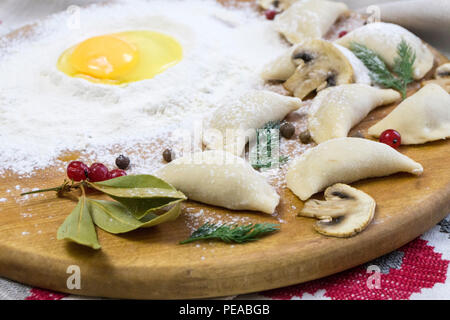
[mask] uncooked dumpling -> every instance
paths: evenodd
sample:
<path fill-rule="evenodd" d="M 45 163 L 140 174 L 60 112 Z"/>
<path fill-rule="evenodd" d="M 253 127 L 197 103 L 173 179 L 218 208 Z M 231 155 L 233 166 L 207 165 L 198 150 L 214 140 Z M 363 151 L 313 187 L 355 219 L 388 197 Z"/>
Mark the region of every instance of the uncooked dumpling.
<path fill-rule="evenodd" d="M 369 129 L 368 134 L 379 137 L 382 132 L 388 129 L 394 129 L 401 134 L 401 144 L 418 144 L 450 137 L 450 96 L 441 86 L 434 84 L 429 84 L 424 87 L 401 103 L 387 116 Z"/>
<path fill-rule="evenodd" d="M 416 58 L 414 65 L 414 79 L 421 79 L 433 67 L 434 57 L 432 53 L 422 41 L 422 40 L 406 29 L 400 26 L 393 24 L 381 22 L 371 23 L 354 30 L 350 32 L 343 37 L 334 41 L 338 44 L 350 48 L 352 41 L 363 45 L 376 52 L 391 68 L 394 64 L 394 60 L 397 56 L 397 47 L 403 39 L 410 45 L 415 52 Z"/>
<path fill-rule="evenodd" d="M 313 100 L 309 114 L 308 125 L 309 132 L 316 143 L 320 143 L 335 138 L 346 137 L 351 128 L 363 120 L 368 114 L 372 110 L 378 106 L 391 103 L 400 98 L 400 94 L 396 91 L 391 89 L 380 89 L 361 84 L 348 84 L 335 87 L 331 87 L 321 91 L 318 94 Z"/>
<path fill-rule="evenodd" d="M 259 211 L 270 214 L 274 212 L 275 208 L 279 202 L 279 196 L 272 186 L 256 171 L 243 159 L 235 156 L 227 152 L 216 150 L 211 151 L 199 152 L 181 158 L 175 159 L 160 170 L 157 175 L 187 195 L 189 199 L 213 205 L 235 210 L 250 210 Z"/>
<path fill-rule="evenodd" d="M 365 139 L 357 138 L 339 138 L 327 141 L 307 151 L 299 157 L 293 160 L 286 175 L 287 187 L 302 200 L 306 200 L 312 195 L 323 190 L 327 187 L 336 183 L 349 183 L 366 178 L 386 176 L 398 172 L 408 172 L 419 176 L 423 171 L 423 167 L 418 163 L 385 144 Z"/>
<path fill-rule="evenodd" d="M 230 101 L 219 107 L 205 123 L 206 130 L 203 136 L 203 143 L 210 149 L 214 149 L 225 150 L 239 156 L 243 153 L 246 143 L 253 140 L 256 136 L 256 130 L 264 126 L 267 122 L 272 121 L 281 120 L 289 113 L 297 109 L 301 106 L 301 99 L 285 96 L 269 91 L 259 90 L 255 90 L 245 93 L 235 100 Z"/>
<path fill-rule="evenodd" d="M 276 16 L 274 23 L 275 29 L 284 35 L 289 42 L 293 43 L 297 43 L 306 38 L 321 38 L 330 28 L 341 14 L 342 14 L 349 9 L 345 3 L 322 0 L 303 0 L 295 3 L 282 13 Z"/>
<path fill-rule="evenodd" d="M 354 72 L 353 77 L 353 81 L 354 83 L 358 83 L 370 85 L 372 81 L 370 77 L 370 72 L 363 62 L 357 58 L 353 52 L 346 48 L 342 46 L 335 43 L 333 43 L 341 52 L 347 59 L 351 65 L 353 69 Z"/>
<path fill-rule="evenodd" d="M 293 75 L 297 67 L 294 63 L 292 59 L 293 52 L 302 44 L 298 44 L 287 49 L 285 53 L 278 57 L 274 60 L 264 66 L 261 76 L 264 80 L 268 81 L 272 80 L 281 81 L 285 81 Z"/>

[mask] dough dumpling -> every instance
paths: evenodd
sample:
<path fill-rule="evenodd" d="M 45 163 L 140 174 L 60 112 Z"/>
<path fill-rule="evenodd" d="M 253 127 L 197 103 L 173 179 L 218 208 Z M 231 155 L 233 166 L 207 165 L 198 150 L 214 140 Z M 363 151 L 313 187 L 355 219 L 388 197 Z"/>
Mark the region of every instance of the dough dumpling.
<path fill-rule="evenodd" d="M 286 37 L 287 40 L 292 43 L 297 43 L 306 38 L 321 38 L 330 28 L 341 14 L 342 14 L 349 9 L 345 3 L 322 0 L 303 0 L 294 3 L 286 10 L 282 13 L 276 16 L 274 23 L 275 29 Z"/>
<path fill-rule="evenodd" d="M 299 157 L 293 160 L 286 175 L 287 187 L 302 200 L 306 200 L 312 195 L 323 190 L 327 187 L 336 183 L 349 183 L 366 178 L 386 176 L 398 172 L 408 172 L 419 176 L 423 171 L 423 167 L 418 163 L 385 144 L 361 138 L 339 138 L 327 141 L 307 151 Z"/>
<path fill-rule="evenodd" d="M 416 58 L 414 65 L 414 73 L 413 77 L 417 80 L 423 78 L 428 71 L 432 68 L 434 61 L 434 57 L 432 53 L 422 41 L 422 40 L 406 29 L 398 25 L 381 22 L 376 22 L 365 25 L 350 32 L 343 37 L 334 41 L 338 44 L 350 48 L 351 43 L 355 42 L 363 45 L 376 52 L 391 68 L 394 64 L 394 60 L 397 56 L 397 47 L 403 39 L 408 43 L 415 52 Z"/>
<path fill-rule="evenodd" d="M 272 121 L 281 120 L 289 113 L 297 109 L 301 106 L 301 99 L 281 95 L 270 91 L 255 90 L 246 93 L 239 97 L 235 100 L 227 102 L 224 106 L 220 106 L 205 123 L 206 130 L 203 136 L 203 142 L 208 149 L 221 150 L 225 150 L 239 156 L 243 153 L 246 143 L 255 139 L 256 135 L 256 130 L 264 126 L 267 122 Z"/>
<path fill-rule="evenodd" d="M 279 202 L 280 197 L 272 186 L 255 170 L 244 159 L 235 156 L 227 152 L 216 150 L 211 151 L 197 152 L 174 160 L 158 171 L 157 175 L 161 178 L 186 194 L 189 199 L 212 205 L 223 207 L 235 210 L 252 210 L 272 214 Z"/>
<path fill-rule="evenodd" d="M 293 53 L 299 45 L 296 45 L 291 47 L 284 53 L 271 62 L 264 66 L 261 76 L 264 80 L 268 81 L 272 80 L 285 81 L 293 75 L 296 69 L 296 65 L 293 63 L 292 58 Z"/>
<path fill-rule="evenodd" d="M 312 138 L 317 144 L 335 138 L 346 137 L 351 128 L 363 120 L 368 114 L 372 110 L 378 106 L 391 103 L 400 98 L 400 94 L 396 91 L 391 89 L 381 89 L 361 84 L 347 84 L 325 89 L 319 92 L 313 100 L 310 111 L 308 121 L 308 128 Z"/>
<path fill-rule="evenodd" d="M 346 48 L 342 46 L 335 43 L 333 43 L 341 52 L 347 59 L 351 65 L 354 71 L 353 80 L 354 83 L 359 83 L 364 84 L 371 85 L 372 81 L 370 77 L 370 72 L 363 62 L 356 57 L 353 52 Z"/>
<path fill-rule="evenodd" d="M 369 128 L 368 133 L 378 138 L 382 132 L 388 129 L 394 129 L 401 134 L 401 144 L 418 144 L 450 137 L 450 96 L 441 86 L 434 84 L 429 84 L 424 87 L 401 103 L 387 116 L 373 126 Z"/>

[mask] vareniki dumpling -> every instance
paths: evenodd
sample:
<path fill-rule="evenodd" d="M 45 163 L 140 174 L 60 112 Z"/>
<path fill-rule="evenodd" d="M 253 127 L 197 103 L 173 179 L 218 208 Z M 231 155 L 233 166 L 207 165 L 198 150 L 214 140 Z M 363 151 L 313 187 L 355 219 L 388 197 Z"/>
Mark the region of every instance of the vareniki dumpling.
<path fill-rule="evenodd" d="M 248 141 L 253 141 L 256 136 L 256 130 L 264 126 L 267 122 L 272 121 L 281 120 L 289 113 L 297 109 L 301 106 L 301 99 L 281 95 L 270 91 L 258 90 L 253 90 L 243 94 L 235 100 L 228 101 L 223 106 L 219 106 L 209 119 L 205 123 L 206 130 L 203 136 L 203 142 L 208 149 L 221 150 L 225 150 L 239 156 L 243 153 L 245 146 Z"/>
<path fill-rule="evenodd" d="M 441 86 L 434 84 L 429 84 L 424 87 L 401 103 L 387 116 L 369 129 L 368 133 L 378 138 L 382 132 L 388 129 L 394 129 L 401 134 L 401 144 L 418 144 L 450 137 L 450 96 Z"/>
<path fill-rule="evenodd" d="M 342 46 L 335 43 L 333 43 L 335 47 L 337 47 L 341 52 L 347 59 L 351 65 L 353 69 L 354 72 L 353 77 L 353 81 L 354 83 L 358 83 L 370 85 L 372 81 L 370 77 L 370 73 L 368 69 L 361 60 L 360 60 L 355 56 L 353 52 L 346 48 Z"/>
<path fill-rule="evenodd" d="M 308 128 L 312 138 L 317 144 L 335 138 L 346 137 L 351 128 L 363 120 L 369 112 L 378 106 L 391 103 L 400 98 L 400 94 L 396 91 L 391 89 L 381 89 L 361 84 L 346 84 L 335 87 L 331 87 L 323 90 L 313 99 L 308 120 Z"/>
<path fill-rule="evenodd" d="M 302 44 L 298 44 L 300 45 L 293 46 L 288 49 L 281 55 L 274 60 L 265 65 L 262 71 L 261 76 L 264 80 L 269 81 L 274 80 L 281 81 L 285 81 L 291 77 L 294 73 L 297 67 L 294 63 L 292 58 L 294 51 Z"/>
<path fill-rule="evenodd" d="M 327 187 L 336 183 L 350 183 L 365 178 L 386 176 L 398 172 L 408 172 L 418 175 L 423 172 L 423 167 L 418 163 L 385 144 L 361 138 L 339 138 L 327 141 L 307 151 L 299 157 L 293 160 L 286 175 L 287 187 L 302 200 L 306 200 L 312 195 L 323 190 Z"/>
<path fill-rule="evenodd" d="M 264 177 L 255 170 L 243 159 L 227 152 L 216 150 L 199 152 L 188 155 L 174 160 L 161 169 L 157 173 L 157 175 L 187 195 L 189 199 L 212 205 L 223 207 L 235 210 L 252 210 L 272 214 L 279 202 L 280 197 L 272 186 L 268 184 Z"/>
<path fill-rule="evenodd" d="M 414 50 L 416 57 L 414 64 L 414 73 L 413 77 L 417 80 L 423 78 L 428 71 L 432 68 L 434 60 L 434 56 L 422 40 L 406 29 L 398 25 L 381 22 L 376 22 L 365 25 L 350 32 L 343 37 L 334 41 L 338 44 L 350 48 L 352 42 L 361 44 L 376 52 L 391 68 L 394 64 L 394 60 L 397 56 L 397 48 L 403 38 L 410 47 Z"/>
<path fill-rule="evenodd" d="M 301 0 L 293 4 L 286 10 L 282 13 L 276 16 L 274 23 L 275 29 L 286 37 L 287 40 L 292 43 L 297 43 L 306 38 L 321 38 L 330 28 L 341 14 L 349 10 L 346 4 L 339 2 L 320 0 Z"/>

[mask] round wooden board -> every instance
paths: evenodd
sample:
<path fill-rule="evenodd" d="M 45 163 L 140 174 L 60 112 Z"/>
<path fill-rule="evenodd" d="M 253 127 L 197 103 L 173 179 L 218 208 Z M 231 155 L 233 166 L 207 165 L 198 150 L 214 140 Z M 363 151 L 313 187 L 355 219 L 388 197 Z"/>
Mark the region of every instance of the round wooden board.
<path fill-rule="evenodd" d="M 282 198 L 276 216 L 247 212 L 235 212 L 191 202 L 185 203 L 182 216 L 175 221 L 149 229 L 139 230 L 118 236 L 97 230 L 102 249 L 97 251 L 68 242 L 56 240 L 56 231 L 75 205 L 71 200 L 57 198 L 52 193 L 24 199 L 19 196 L 20 190 L 27 188 L 57 186 L 64 178 L 64 173 L 54 168 L 48 168 L 29 178 L 8 174 L 0 178 L 0 197 L 6 197 L 8 201 L 0 203 L 0 275 L 30 285 L 80 295 L 122 298 L 157 299 L 174 299 L 216 297 L 261 291 L 299 283 L 333 274 L 369 261 L 398 248 L 425 232 L 446 216 L 450 209 L 450 172 L 448 160 L 450 141 L 441 141 L 413 147 L 401 146 L 400 151 L 423 165 L 425 173 L 419 177 L 406 174 L 398 174 L 388 177 L 361 181 L 352 185 L 370 194 L 378 202 L 374 220 L 364 232 L 352 238 L 342 239 L 321 236 L 312 229 L 313 220 L 295 217 L 303 204 L 285 186 L 277 189 Z M 190 217 L 202 209 L 205 217 L 232 216 L 248 217 L 252 221 L 279 223 L 282 218 L 281 231 L 259 241 L 242 245 L 231 245 L 218 242 L 202 242 L 183 245 L 177 243 L 190 235 Z M 355 130 L 364 130 L 391 111 L 394 106 L 377 108 Z M 81 271 L 81 289 L 68 289 L 67 280 L 70 275 L 66 272 L 70 265 L 79 266 Z M 436 52 L 436 60 L 441 63 L 447 59 Z"/>

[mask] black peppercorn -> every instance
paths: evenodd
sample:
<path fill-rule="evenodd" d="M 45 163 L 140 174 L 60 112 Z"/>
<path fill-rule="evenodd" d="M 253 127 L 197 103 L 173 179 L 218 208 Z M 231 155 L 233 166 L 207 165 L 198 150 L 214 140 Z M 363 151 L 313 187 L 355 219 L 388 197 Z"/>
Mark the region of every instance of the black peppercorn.
<path fill-rule="evenodd" d="M 116 159 L 115 162 L 118 168 L 124 170 L 125 170 L 129 167 L 130 163 L 130 159 L 127 157 L 123 155 L 119 155 Z"/>
<path fill-rule="evenodd" d="M 163 159 L 167 162 L 171 162 L 175 156 L 174 152 L 169 148 L 163 151 Z"/>
<path fill-rule="evenodd" d="M 311 136 L 309 132 L 310 131 L 305 131 L 301 133 L 300 133 L 299 137 L 300 141 L 304 144 L 308 144 L 311 143 Z"/>
<path fill-rule="evenodd" d="M 288 122 L 284 123 L 280 126 L 280 132 L 283 137 L 287 139 L 289 139 L 294 135 L 295 131 L 295 126 Z"/>

